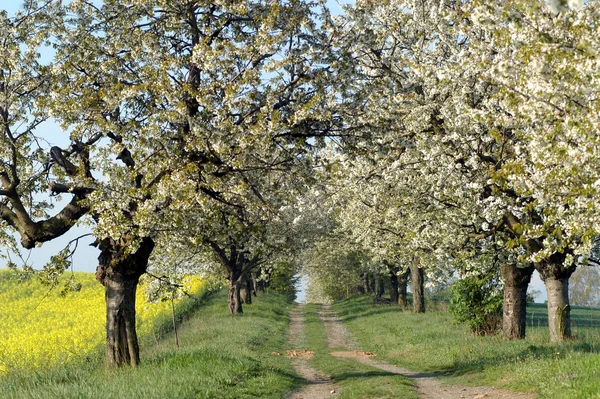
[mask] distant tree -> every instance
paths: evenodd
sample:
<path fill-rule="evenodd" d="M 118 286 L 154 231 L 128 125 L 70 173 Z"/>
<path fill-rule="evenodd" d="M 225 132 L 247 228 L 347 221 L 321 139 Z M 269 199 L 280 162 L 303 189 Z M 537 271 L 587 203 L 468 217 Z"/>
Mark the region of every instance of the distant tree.
<path fill-rule="evenodd" d="M 577 269 L 571 277 L 569 289 L 572 304 L 574 305 L 594 307 L 600 307 L 600 269 L 596 266 L 585 266 Z"/>
<path fill-rule="evenodd" d="M 530 289 L 527 291 L 526 298 L 526 302 L 529 303 L 535 303 L 535 298 L 539 296 L 541 293 L 541 291 L 539 290 L 534 289 Z"/>

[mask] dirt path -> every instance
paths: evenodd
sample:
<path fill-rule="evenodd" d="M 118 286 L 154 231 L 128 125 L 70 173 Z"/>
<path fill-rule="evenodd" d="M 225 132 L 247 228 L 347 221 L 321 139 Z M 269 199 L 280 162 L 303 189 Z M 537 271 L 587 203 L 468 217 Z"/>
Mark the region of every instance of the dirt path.
<path fill-rule="evenodd" d="M 373 360 L 374 354 L 359 351 L 357 345 L 352 339 L 348 332 L 328 305 L 324 305 L 320 313 L 320 317 L 327 329 L 328 341 L 330 348 L 345 348 L 345 351 L 331 352 L 333 356 L 339 357 L 352 358 L 360 362 L 376 368 L 396 374 L 400 374 L 412 379 L 415 383 L 417 392 L 424 399 L 453 399 L 457 398 L 480 399 L 535 399 L 537 394 L 529 393 L 519 393 L 498 389 L 494 387 L 475 387 L 455 385 L 443 385 L 435 378 L 435 374 L 429 373 L 418 373 L 381 361 Z"/>
<path fill-rule="evenodd" d="M 312 353 L 303 348 L 303 317 L 302 310 L 304 305 L 300 304 L 291 312 L 291 321 L 288 336 L 291 349 L 287 351 L 287 355 L 292 358 L 292 364 L 297 374 L 306 380 L 306 386 L 301 390 L 291 395 L 289 399 L 319 399 L 332 398 L 336 397 L 339 392 L 339 387 L 333 382 L 329 376 L 324 375 L 308 365 L 308 360 Z"/>

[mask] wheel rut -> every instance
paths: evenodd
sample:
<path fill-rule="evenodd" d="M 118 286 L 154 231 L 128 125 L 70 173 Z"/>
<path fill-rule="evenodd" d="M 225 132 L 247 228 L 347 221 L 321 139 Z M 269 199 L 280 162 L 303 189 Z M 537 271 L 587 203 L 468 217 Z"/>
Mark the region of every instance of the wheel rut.
<path fill-rule="evenodd" d="M 357 344 L 328 305 L 324 305 L 319 315 L 327 330 L 328 343 L 330 348 L 342 348 L 346 350 L 330 352 L 333 356 L 353 359 L 364 364 L 395 374 L 403 375 L 414 381 L 417 393 L 424 399 L 460 399 L 464 398 L 473 399 L 535 399 L 537 395 L 533 393 L 520 393 L 504 390 L 489 386 L 482 386 L 476 387 L 457 385 L 445 385 L 441 384 L 434 373 L 418 373 L 381 361 L 372 359 L 376 354 L 360 351 Z"/>
<path fill-rule="evenodd" d="M 339 388 L 330 377 L 311 367 L 308 362 L 312 354 L 311 352 L 303 348 L 304 342 L 303 323 L 304 319 L 302 310 L 305 305 L 299 304 L 291 313 L 291 320 L 288 335 L 289 338 L 288 343 L 292 349 L 288 350 L 287 354 L 292 360 L 292 365 L 297 374 L 301 376 L 306 381 L 306 385 L 299 391 L 292 394 L 288 399 L 316 399 L 335 398 L 338 394 L 340 390 Z"/>

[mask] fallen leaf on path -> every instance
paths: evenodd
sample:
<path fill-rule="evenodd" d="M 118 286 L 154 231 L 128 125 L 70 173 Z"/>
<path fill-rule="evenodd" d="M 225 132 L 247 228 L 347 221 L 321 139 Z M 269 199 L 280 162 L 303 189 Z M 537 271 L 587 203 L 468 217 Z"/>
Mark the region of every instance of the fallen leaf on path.
<path fill-rule="evenodd" d="M 310 359 L 312 356 L 313 352 L 309 350 L 304 349 L 299 351 L 294 349 L 292 350 L 287 350 L 285 355 L 289 358 L 297 358 Z"/>
<path fill-rule="evenodd" d="M 376 355 L 375 353 L 371 352 L 362 352 L 358 351 L 357 354 L 361 355 L 359 356 L 370 357 L 375 357 Z"/>

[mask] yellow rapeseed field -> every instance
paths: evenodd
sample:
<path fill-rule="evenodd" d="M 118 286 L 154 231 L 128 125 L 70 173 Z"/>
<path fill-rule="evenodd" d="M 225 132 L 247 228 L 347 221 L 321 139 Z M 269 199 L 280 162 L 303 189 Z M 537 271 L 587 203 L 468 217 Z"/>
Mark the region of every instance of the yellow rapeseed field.
<path fill-rule="evenodd" d="M 12 271 L 0 270 L 0 375 L 11 369 L 23 369 L 32 370 L 50 367 L 85 355 L 103 343 L 105 338 L 105 313 L 104 288 L 96 281 L 93 273 L 75 273 L 74 278 L 83 286 L 79 292 L 70 292 L 63 296 L 58 288 L 50 290 L 49 286 L 41 284 L 35 277 L 20 283 Z M 137 295 L 137 317 L 138 333 L 142 335 L 151 332 L 157 320 L 171 313 L 171 302 L 148 303 L 145 299 L 144 286 L 140 286 Z M 188 278 L 185 284 L 189 293 L 200 293 L 202 283 L 198 277 Z"/>

